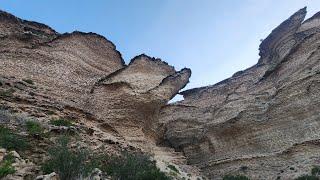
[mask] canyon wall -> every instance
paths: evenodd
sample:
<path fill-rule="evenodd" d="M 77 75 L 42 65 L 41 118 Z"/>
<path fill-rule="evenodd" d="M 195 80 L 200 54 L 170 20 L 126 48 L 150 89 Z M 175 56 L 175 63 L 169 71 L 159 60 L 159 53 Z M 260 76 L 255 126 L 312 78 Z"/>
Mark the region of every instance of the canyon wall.
<path fill-rule="evenodd" d="M 244 174 L 254 179 L 290 179 L 309 172 L 310 168 L 320 162 L 320 59 L 320 14 L 318 13 L 305 21 L 306 7 L 294 14 L 275 29 L 271 33 L 260 45 L 260 58 L 257 64 L 243 71 L 237 72 L 231 77 L 214 85 L 187 90 L 179 93 L 184 96 L 184 100 L 170 104 L 167 103 L 188 83 L 192 70 L 185 68 L 178 71 L 164 61 L 144 55 L 139 55 L 126 64 L 114 44 L 103 37 L 94 33 L 73 32 L 61 34 L 46 25 L 21 19 L 0 10 L 0 80 L 9 81 L 4 87 L 9 88 L 20 79 L 19 92 L 24 90 L 21 87 L 22 81 L 31 80 L 34 85 L 28 85 L 29 95 L 24 95 L 24 99 L 1 97 L 1 105 L 13 106 L 20 111 L 26 111 L 31 102 L 34 109 L 49 108 L 51 102 L 59 112 L 67 111 L 81 114 L 82 122 L 107 137 L 115 135 L 128 144 L 150 153 L 154 153 L 155 157 L 175 163 L 187 172 L 191 165 L 198 174 L 198 167 L 209 179 L 219 179 L 227 174 Z"/>
<path fill-rule="evenodd" d="M 0 11 L 0 74 L 8 77 L 12 76 L 19 79 L 30 79 L 39 86 L 41 87 L 46 95 L 54 98 L 64 105 L 80 109 L 109 125 L 125 128 L 129 126 L 141 127 L 143 125 L 147 127 L 159 110 L 161 106 L 165 105 L 176 93 L 186 85 L 191 74 L 190 69 L 184 69 L 178 72 L 171 66 L 161 60 L 142 55 L 135 57 L 127 66 L 112 42 L 101 36 L 93 33 L 74 32 L 62 34 L 58 33 L 49 27 L 45 25 L 20 19 L 8 13 Z M 151 126 L 143 129 L 150 130 Z"/>
<path fill-rule="evenodd" d="M 214 179 L 224 174 L 245 174 L 254 179 L 292 179 L 302 173 L 307 173 L 313 165 L 318 164 L 320 159 L 320 148 L 319 144 L 320 134 L 320 42 L 320 18 L 319 13 L 304 21 L 306 13 L 305 7 L 294 14 L 275 29 L 260 45 L 260 58 L 257 64 L 243 71 L 237 72 L 231 77 L 215 85 L 187 90 L 180 93 L 184 96 L 184 100 L 162 108 L 158 125 L 163 127 L 163 141 L 183 152 L 191 164 L 199 166 L 208 176 Z"/>

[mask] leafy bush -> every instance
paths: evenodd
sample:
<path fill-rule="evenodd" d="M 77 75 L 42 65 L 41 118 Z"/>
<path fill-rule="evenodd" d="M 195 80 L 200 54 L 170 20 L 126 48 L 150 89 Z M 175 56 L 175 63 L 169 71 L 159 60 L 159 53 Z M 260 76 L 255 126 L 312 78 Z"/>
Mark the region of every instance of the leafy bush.
<path fill-rule="evenodd" d="M 49 149 L 49 153 L 50 159 L 42 165 L 42 171 L 47 174 L 53 172 L 58 173 L 61 180 L 69 180 L 80 179 L 88 176 L 92 172 L 94 168 L 99 168 L 108 175 L 112 176 L 112 179 L 121 180 L 168 180 L 172 179 L 168 177 L 162 172 L 157 168 L 155 162 L 150 160 L 149 156 L 141 154 L 131 154 L 124 152 L 119 156 L 95 155 L 96 154 L 89 155 L 88 150 L 84 149 L 77 149 L 73 151 L 68 148 L 69 138 L 63 135 L 58 141 L 58 145 Z"/>
<path fill-rule="evenodd" d="M 227 175 L 223 177 L 223 180 L 251 180 L 249 178 L 243 175 L 235 175 L 237 176 L 231 175 Z"/>
<path fill-rule="evenodd" d="M 314 176 L 319 176 L 320 174 L 320 166 L 314 166 L 311 171 L 311 174 Z"/>
<path fill-rule="evenodd" d="M 73 124 L 70 120 L 62 119 L 54 119 L 50 121 L 50 124 L 57 126 L 64 126 L 68 127 L 73 126 Z"/>
<path fill-rule="evenodd" d="M 25 123 L 28 133 L 31 135 L 39 135 L 43 134 L 43 130 L 44 131 L 42 127 L 39 122 L 31 121 L 26 121 L 26 125 Z"/>
<path fill-rule="evenodd" d="M 295 179 L 298 180 L 318 180 L 320 179 L 316 176 L 312 175 L 305 175 L 301 176 Z"/>
<path fill-rule="evenodd" d="M 157 168 L 155 162 L 150 160 L 149 156 L 142 154 L 139 153 L 135 154 L 130 154 L 126 152 L 124 152 L 119 156 L 114 156 L 110 157 L 106 163 L 101 168 L 101 170 L 112 176 L 113 179 L 122 180 L 151 180 L 149 179 L 158 180 L 167 180 L 171 179 L 171 178 L 167 176 Z"/>
<path fill-rule="evenodd" d="M 8 174 L 12 174 L 15 173 L 15 170 L 13 166 L 12 165 L 13 161 L 14 163 L 14 158 L 12 154 L 9 154 L 5 156 L 2 163 L 0 165 L 0 178 L 2 178 L 8 175 Z"/>
<path fill-rule="evenodd" d="M 23 79 L 23 81 L 29 84 L 34 84 L 34 82 L 30 79 Z"/>
<path fill-rule="evenodd" d="M 61 180 L 68 180 L 81 179 L 82 177 L 86 177 L 93 169 L 95 167 L 92 167 L 90 162 L 88 161 L 89 157 L 88 152 L 87 150 L 78 149 L 75 151 L 73 151 L 68 148 L 69 138 L 65 136 L 64 136 L 59 139 L 58 140 L 58 145 L 50 149 L 49 150 L 50 159 L 46 162 L 44 163 L 42 167 L 42 171 L 45 173 L 49 173 L 54 172 L 58 173 Z"/>
<path fill-rule="evenodd" d="M 11 130 L 2 126 L 0 126 L 0 147 L 10 150 L 25 150 L 28 146 L 28 144 L 25 138 L 12 132 Z"/>
<path fill-rule="evenodd" d="M 47 113 L 47 115 L 51 115 L 56 114 L 52 111 L 48 110 Z"/>
<path fill-rule="evenodd" d="M 168 167 L 170 169 L 175 172 L 179 173 L 179 170 L 173 165 L 169 164 Z"/>
<path fill-rule="evenodd" d="M 12 153 L 8 153 L 5 157 L 4 155 L 3 161 L 7 161 L 11 163 L 13 163 L 15 159 L 15 158 Z"/>
<path fill-rule="evenodd" d="M 12 97 L 14 92 L 15 92 L 15 90 L 11 88 L 7 90 L 1 90 L 0 93 L 0 97 Z"/>

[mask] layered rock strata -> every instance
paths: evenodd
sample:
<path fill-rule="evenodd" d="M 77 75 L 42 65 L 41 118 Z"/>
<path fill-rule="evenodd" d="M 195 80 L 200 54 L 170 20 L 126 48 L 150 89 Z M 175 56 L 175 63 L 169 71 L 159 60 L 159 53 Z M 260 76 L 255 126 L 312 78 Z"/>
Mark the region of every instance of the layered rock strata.
<path fill-rule="evenodd" d="M 157 129 L 154 125 L 161 107 L 163 106 L 187 84 L 191 73 L 190 69 L 184 68 L 179 72 L 162 60 L 143 55 L 133 58 L 127 66 L 115 46 L 115 45 L 102 36 L 92 33 L 76 32 L 60 34 L 44 24 L 23 20 L 3 11 L 0 11 L 0 98 L 0 106 L 14 111 L 38 117 L 44 121 L 49 121 L 47 112 L 52 112 L 56 115 L 68 116 L 89 127 L 93 136 L 85 138 L 93 140 L 89 144 L 95 143 L 103 137 L 110 138 L 102 141 L 109 141 L 119 143 L 123 146 L 138 148 L 143 151 L 153 154 L 165 169 L 169 162 L 185 165 L 185 158 L 169 148 L 156 147 L 155 141 L 158 137 Z M 169 158 L 172 154 L 177 157 Z"/>
<path fill-rule="evenodd" d="M 294 14 L 275 29 L 260 45 L 260 58 L 257 64 L 243 71 L 236 73 L 231 77 L 215 85 L 188 90 L 180 93 L 184 96 L 184 100 L 162 108 L 159 120 L 159 126 L 163 126 L 163 140 L 178 150 L 183 152 L 188 159 L 190 164 L 197 165 L 212 179 L 218 179 L 225 174 L 245 174 L 254 179 L 292 179 L 301 174 L 307 174 L 312 166 L 319 163 L 320 148 L 319 144 L 320 136 L 320 90 L 320 18 L 319 13 L 304 21 L 306 13 L 305 7 Z"/>
<path fill-rule="evenodd" d="M 243 71 L 237 72 L 231 77 L 215 85 L 191 89 L 180 93 L 185 100 L 171 104 L 166 103 L 187 84 L 192 72 L 187 68 L 177 71 L 162 60 L 143 55 L 133 58 L 127 66 L 113 44 L 98 34 L 77 32 L 61 34 L 44 24 L 23 20 L 5 12 L 0 11 L 0 85 L 2 91 L 0 105 L 19 112 L 26 112 L 30 115 L 45 119 L 49 117 L 46 112 L 52 111 L 56 114 L 74 116 L 84 126 L 90 127 L 90 132 L 83 137 L 92 143 L 102 147 L 101 143 L 108 141 L 139 148 L 144 151 L 154 153 L 154 157 L 160 161 L 160 166 L 169 162 L 178 164 L 182 170 L 197 172 L 197 166 L 211 179 L 219 179 L 226 174 L 244 174 L 254 179 L 291 179 L 308 172 L 313 165 L 319 164 L 320 158 L 320 122 L 320 13 L 304 21 L 307 8 L 303 8 L 294 14 L 275 29 L 271 33 L 260 45 L 260 58 L 257 64 Z M 184 155 L 191 166 L 186 165 Z M 101 136 L 106 139 L 101 142 Z M 175 148 L 175 152 L 170 147 Z"/>

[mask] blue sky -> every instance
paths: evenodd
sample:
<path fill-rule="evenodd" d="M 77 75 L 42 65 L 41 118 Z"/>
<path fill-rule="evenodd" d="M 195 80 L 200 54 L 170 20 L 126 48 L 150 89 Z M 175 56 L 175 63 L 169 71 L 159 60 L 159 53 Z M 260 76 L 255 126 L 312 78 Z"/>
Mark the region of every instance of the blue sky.
<path fill-rule="evenodd" d="M 41 22 L 50 26 L 61 33 L 77 30 L 87 32 L 96 32 L 113 41 L 127 63 L 135 56 L 142 53 L 162 59 L 175 66 L 177 70 L 186 67 L 191 68 L 193 73 L 189 84 L 186 88 L 190 88 L 213 84 L 231 76 L 235 72 L 253 65 L 258 61 L 258 47 L 261 39 L 265 38 L 274 28 L 296 11 L 308 5 L 308 17 L 320 10 L 320 0 L 314 0 L 94 0 L 90 1 L 84 0 L 56 0 L 52 1 L 36 0 L 1 0 L 0 9 L 7 11 L 21 18 Z"/>

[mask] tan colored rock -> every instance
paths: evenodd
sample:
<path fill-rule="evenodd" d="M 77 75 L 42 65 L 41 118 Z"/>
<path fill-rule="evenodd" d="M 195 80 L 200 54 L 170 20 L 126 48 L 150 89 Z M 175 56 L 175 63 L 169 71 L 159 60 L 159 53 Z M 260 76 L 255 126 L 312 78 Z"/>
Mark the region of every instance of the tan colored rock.
<path fill-rule="evenodd" d="M 15 157 L 14 163 L 13 161 L 12 166 L 14 168 L 16 172 L 12 174 L 6 175 L 8 176 L 3 177 L 3 180 L 24 180 L 26 177 L 31 176 L 35 173 L 36 167 L 34 163 L 22 158 L 21 157 L 16 151 L 11 151 L 4 154 L 6 155 L 10 154 L 14 156 L 12 157 Z"/>
<path fill-rule="evenodd" d="M 104 123 L 108 124 L 115 128 L 115 130 L 121 133 L 121 129 L 127 129 L 123 133 L 124 136 L 136 136 L 131 133 L 130 128 L 140 128 L 146 133 L 153 136 L 155 132 L 152 132 L 153 124 L 160 108 L 166 104 L 176 93 L 186 85 L 191 74 L 190 69 L 184 69 L 178 72 L 175 71 L 173 67 L 169 66 L 163 61 L 149 57 L 145 55 L 141 55 L 134 58 L 128 66 L 108 76 L 103 78 L 97 83 L 96 83 L 91 92 L 91 97 L 87 106 L 90 112 L 94 114 L 99 119 L 104 119 Z M 132 133 L 137 133 L 134 129 Z"/>
<path fill-rule="evenodd" d="M 45 121 L 49 121 L 48 112 L 56 113 L 49 118 L 63 117 L 67 116 L 78 121 L 82 121 L 85 125 L 89 125 L 92 130 L 88 135 L 82 135 L 93 143 L 100 147 L 106 143 L 120 143 L 129 148 L 136 148 L 152 154 L 154 149 L 162 150 L 156 146 L 155 140 L 160 138 L 156 121 L 160 109 L 187 84 L 191 73 L 190 69 L 185 68 L 178 72 L 172 67 L 162 60 L 143 55 L 137 56 L 126 66 L 121 56 L 112 43 L 101 36 L 93 33 L 87 33 L 77 32 L 60 34 L 43 24 L 23 20 L 1 11 L 0 16 L 0 44 L 4 45 L 0 47 L 0 79 L 4 81 L 5 85 L 0 87 L 0 91 L 11 92 L 9 96 L 0 97 L 1 103 L 13 109 L 41 118 Z M 61 132 L 70 130 L 64 127 L 48 127 L 49 131 Z M 31 85 L 22 82 L 23 79 L 31 79 L 35 84 Z M 165 157 L 159 156 L 160 160 Z"/>
<path fill-rule="evenodd" d="M 59 34 L 47 26 L 39 23 L 22 20 L 2 11 L 0 13 L 0 34 L 2 34 L 0 41 L 1 45 L 0 50 L 0 74 L 8 76 L 12 76 L 22 79 L 30 79 L 39 86 L 49 90 L 48 95 L 60 100 L 62 103 L 80 108 L 84 105 L 88 94 L 91 88 L 98 79 L 115 71 L 124 67 L 124 62 L 120 54 L 112 43 L 103 37 L 93 33 L 86 33 L 78 32 Z"/>
<path fill-rule="evenodd" d="M 41 175 L 36 177 L 36 180 L 59 180 L 59 178 L 58 174 L 57 174 L 54 172 L 51 173 L 46 175 Z"/>
<path fill-rule="evenodd" d="M 6 149 L 0 148 L 0 163 L 2 161 L 6 153 Z"/>
<path fill-rule="evenodd" d="M 102 171 L 100 169 L 96 168 L 92 171 L 92 172 L 90 176 L 87 178 L 85 179 L 92 180 L 102 180 Z"/>
<path fill-rule="evenodd" d="M 5 94 L 0 96 L 0 103 L 19 112 L 25 112 L 44 121 L 57 117 L 69 117 L 77 120 L 76 132 L 81 134 L 82 144 L 88 144 L 95 149 L 112 144 L 121 148 L 136 148 L 148 153 L 152 153 L 160 168 L 165 169 L 168 164 L 176 165 L 184 178 L 191 172 L 196 176 L 190 175 L 193 180 L 200 175 L 198 167 L 211 179 L 219 179 L 226 174 L 244 174 L 254 179 L 291 179 L 309 172 L 312 165 L 319 163 L 320 151 L 320 124 L 318 123 L 320 111 L 320 19 L 319 13 L 304 22 L 307 9 L 303 8 L 277 27 L 260 45 L 260 58 L 257 64 L 243 71 L 237 72 L 231 77 L 215 85 L 188 90 L 181 93 L 184 97 L 183 101 L 167 105 L 168 101 L 187 84 L 191 73 L 190 68 L 177 71 L 162 60 L 143 55 L 135 57 L 128 65 L 124 64 L 120 54 L 112 43 L 101 36 L 93 33 L 78 32 L 59 34 L 46 25 L 19 19 L 5 12 L 0 11 L 0 80 L 4 82 L 0 89 Z M 19 157 L 15 165 L 20 174 L 16 178 L 32 171 L 33 165 Z M 52 130 L 59 132 L 69 130 L 63 126 Z M 21 79 L 32 79 L 35 84 L 27 84 Z M 54 115 L 48 115 L 51 110 Z"/>
<path fill-rule="evenodd" d="M 17 159 L 20 159 L 21 158 L 19 154 L 15 151 L 11 151 L 10 154 L 12 154 L 13 157 Z"/>
<path fill-rule="evenodd" d="M 186 155 L 190 164 L 197 165 L 212 179 L 219 179 L 226 174 L 244 174 L 254 179 L 292 179 L 300 175 L 309 173 L 312 166 L 319 164 L 320 154 L 320 148 L 319 144 L 320 136 L 320 125 L 318 121 L 320 117 L 320 48 L 320 27 L 318 14 L 308 20 L 303 21 L 306 13 L 306 8 L 300 10 L 275 29 L 260 45 L 260 58 L 258 64 L 243 71 L 236 73 L 232 77 L 214 85 L 188 90 L 182 93 L 184 100 L 162 108 L 159 120 L 159 126 L 163 126 L 164 141 L 181 151 Z"/>

